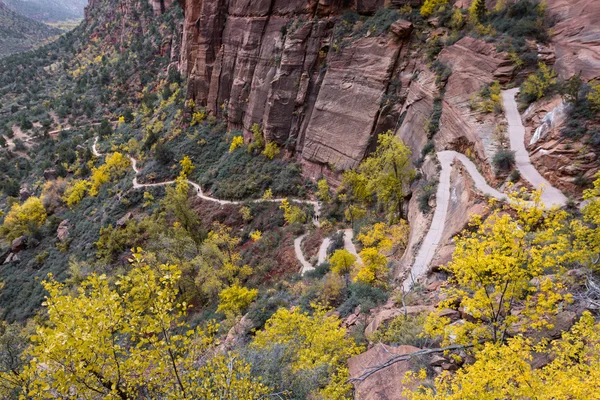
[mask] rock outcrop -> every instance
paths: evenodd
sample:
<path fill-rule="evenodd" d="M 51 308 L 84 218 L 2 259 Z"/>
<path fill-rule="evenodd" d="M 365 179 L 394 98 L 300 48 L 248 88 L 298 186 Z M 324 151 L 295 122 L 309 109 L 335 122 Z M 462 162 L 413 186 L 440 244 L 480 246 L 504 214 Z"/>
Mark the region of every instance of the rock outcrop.
<path fill-rule="evenodd" d="M 326 165 L 341 169 L 352 168 L 359 163 L 372 145 L 374 136 L 384 128 L 380 123 L 382 103 L 412 31 L 412 23 L 398 20 L 391 28 L 389 35 L 353 37 L 351 46 L 338 45 L 332 36 L 339 19 L 340 1 L 294 0 L 290 1 L 266 0 L 256 2 L 216 0 L 205 1 L 189 0 L 185 2 L 185 17 L 180 59 L 180 71 L 190 77 L 190 94 L 196 104 L 205 107 L 209 112 L 226 118 L 230 129 L 241 129 L 249 140 L 252 126 L 257 123 L 261 126 L 267 139 L 296 150 L 306 162 L 316 165 Z M 355 0 L 353 8 L 363 14 L 371 14 L 384 5 L 384 0 Z"/>
<path fill-rule="evenodd" d="M 555 69 L 561 79 L 566 79 L 581 72 L 583 79 L 588 80 L 600 78 L 600 25 L 596 22 L 600 21 L 600 3 L 596 0 L 547 0 L 548 12 L 556 16 L 558 23 L 552 27 L 552 45 L 554 49 L 556 60 Z"/>
<path fill-rule="evenodd" d="M 600 162 L 596 153 L 585 141 L 568 139 L 561 135 L 561 130 L 566 127 L 569 118 L 568 113 L 568 107 L 559 96 L 539 101 L 530 106 L 523 115 L 523 119 L 526 130 L 526 142 L 531 161 L 539 172 L 554 186 L 568 193 L 580 193 L 582 189 L 582 182 L 592 182 L 600 167 Z"/>
<path fill-rule="evenodd" d="M 411 369 L 411 365 L 410 361 L 401 361 L 395 363 L 388 367 L 379 371 L 362 381 L 358 381 L 354 384 L 355 388 L 355 399 L 360 400 L 371 400 L 404 399 L 403 392 L 407 387 L 404 385 L 402 377 Z M 394 356 L 413 353 L 422 349 L 411 346 L 405 346 L 393 347 L 382 344 L 378 344 L 362 354 L 353 357 L 348 360 L 349 374 L 351 378 L 357 378 L 361 376 L 367 368 L 380 365 L 388 361 Z"/>

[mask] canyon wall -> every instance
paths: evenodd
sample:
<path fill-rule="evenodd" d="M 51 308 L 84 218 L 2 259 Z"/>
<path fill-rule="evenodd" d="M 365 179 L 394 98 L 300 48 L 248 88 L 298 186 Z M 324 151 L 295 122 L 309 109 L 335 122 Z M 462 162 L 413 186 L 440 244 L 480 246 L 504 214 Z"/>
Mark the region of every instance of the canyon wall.
<path fill-rule="evenodd" d="M 341 170 L 357 166 L 373 143 L 373 138 L 385 128 L 393 128 L 394 121 L 386 121 L 383 100 L 402 60 L 406 56 L 412 25 L 405 21 L 399 21 L 389 35 L 357 37 L 350 46 L 337 46 L 334 37 L 336 24 L 340 23 L 341 8 L 350 8 L 361 14 L 372 14 L 385 3 L 381 0 L 331 1 L 299 0 L 186 0 L 184 4 L 185 17 L 180 57 L 180 71 L 190 78 L 190 96 L 211 113 L 226 118 L 230 129 L 240 129 L 250 138 L 252 125 L 259 124 L 268 140 L 295 150 L 309 166 L 307 170 L 319 174 L 327 167 Z M 419 5 L 420 1 L 393 1 L 399 6 L 407 4 Z"/>

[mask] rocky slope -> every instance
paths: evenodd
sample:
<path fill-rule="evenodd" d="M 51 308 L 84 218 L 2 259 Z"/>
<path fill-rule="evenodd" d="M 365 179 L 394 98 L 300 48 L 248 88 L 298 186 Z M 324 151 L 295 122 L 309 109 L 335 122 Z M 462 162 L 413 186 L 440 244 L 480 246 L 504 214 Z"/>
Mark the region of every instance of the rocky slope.
<path fill-rule="evenodd" d="M 60 31 L 44 24 L 30 19 L 19 14 L 10 9 L 7 5 L 0 1 L 0 57 L 15 53 L 22 52 L 37 46 L 49 39 L 60 34 Z"/>
<path fill-rule="evenodd" d="M 34 20 L 46 22 L 55 22 L 79 19 L 83 18 L 83 13 L 84 9 L 87 4 L 87 0 L 5 0 L 6 5 L 18 13 Z"/>

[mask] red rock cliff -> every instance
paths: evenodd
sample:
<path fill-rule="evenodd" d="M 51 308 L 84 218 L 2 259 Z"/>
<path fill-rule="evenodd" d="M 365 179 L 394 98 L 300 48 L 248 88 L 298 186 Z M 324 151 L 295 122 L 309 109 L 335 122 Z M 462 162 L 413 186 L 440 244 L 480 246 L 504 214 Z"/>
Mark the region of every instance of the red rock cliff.
<path fill-rule="evenodd" d="M 358 39 L 352 46 L 333 49 L 332 34 L 339 17 L 340 9 L 349 5 L 358 12 L 369 14 L 385 4 L 383 0 L 357 0 L 353 2 L 304 0 L 187 0 L 184 5 L 185 16 L 179 69 L 190 78 L 190 96 L 210 112 L 227 118 L 230 129 L 242 129 L 247 136 L 254 123 L 261 125 L 267 139 L 296 148 L 305 160 L 317 165 L 329 165 L 341 169 L 353 167 L 364 157 L 375 133 L 386 127 L 378 124 L 381 114 L 381 101 L 387 91 L 407 41 L 399 36 L 410 37 L 410 24 L 397 26 L 396 34 Z"/>

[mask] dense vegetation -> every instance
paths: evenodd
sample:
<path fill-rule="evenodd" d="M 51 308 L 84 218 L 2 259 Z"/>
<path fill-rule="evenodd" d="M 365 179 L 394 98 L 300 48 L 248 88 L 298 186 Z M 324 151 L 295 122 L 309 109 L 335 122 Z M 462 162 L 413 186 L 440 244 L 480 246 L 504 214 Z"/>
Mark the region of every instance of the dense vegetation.
<path fill-rule="evenodd" d="M 599 326 L 590 312 L 580 313 L 577 324 L 553 335 L 548 334 L 560 313 L 578 311 L 600 296 L 587 288 L 596 287 L 600 220 L 600 179 L 585 193 L 586 207 L 548 210 L 540 203 L 540 193 L 509 187 L 509 204 L 492 203 L 456 238 L 453 258 L 437 273 L 447 280 L 437 294 L 418 285 L 406 292 L 391 275 L 409 244 L 407 199 L 419 186 L 418 207 L 428 214 L 437 182 L 419 182 L 409 148 L 391 131 L 379 134 L 371 152 L 356 169 L 342 173 L 339 187 L 331 188 L 326 179 L 304 180 L 294 156 L 265 139 L 259 124 L 252 127 L 252 142 L 187 98 L 187 82 L 171 64 L 169 46 L 180 46 L 182 10 L 176 5 L 157 17 L 145 0 L 129 1 L 130 18 L 114 14 L 115 1 L 101 1 L 82 25 L 40 49 L 0 59 L 0 316 L 0 398 L 179 399 L 344 399 L 352 396 L 347 359 L 378 343 L 440 348 L 460 371 L 440 373 L 425 365 L 421 353 L 412 357 L 408 378 L 416 380 L 408 398 L 584 398 L 599 385 L 600 349 Z M 573 104 L 574 126 L 568 125 L 562 135 L 593 141 L 600 103 L 600 86 L 576 81 L 560 85 L 549 66 L 532 61 L 538 58 L 528 40 L 546 41 L 549 22 L 540 3 L 522 0 L 489 11 L 482 0 L 474 0 L 469 10 L 454 9 L 446 0 L 427 0 L 421 8 L 383 9 L 368 17 L 348 12 L 335 23 L 333 53 L 362 36 L 386 34 L 397 19 L 408 18 L 417 25 L 416 45 L 436 76 L 437 92 L 426 127 L 428 138 L 417 167 L 434 151 L 443 115 L 444 87 L 452 69 L 435 60 L 440 51 L 466 34 L 497 42 L 529 76 L 523 84 L 524 101 L 533 101 L 558 91 Z M 401 309 L 437 297 L 435 312 L 398 315 L 365 338 L 368 311 L 384 304 Z M 495 81 L 478 92 L 471 102 L 473 110 L 491 117 L 501 113 L 500 84 Z M 301 276 L 293 241 L 305 234 L 301 247 L 314 266 L 322 239 L 330 238 L 326 262 Z M 492 160 L 500 176 L 515 167 L 514 153 L 501 149 Z M 381 105 L 402 103 L 400 82 L 393 82 Z M 449 30 L 445 39 L 427 37 L 430 17 Z M 352 229 L 358 249 L 356 255 L 344 247 L 344 229 Z M 531 360 L 542 355 L 549 361 L 535 369 Z M 312 202 L 318 198 L 321 210 L 317 225 Z M 341 323 L 347 316 L 359 320 L 350 329 Z M 449 312 L 466 316 L 455 323 L 448 318 Z"/>

